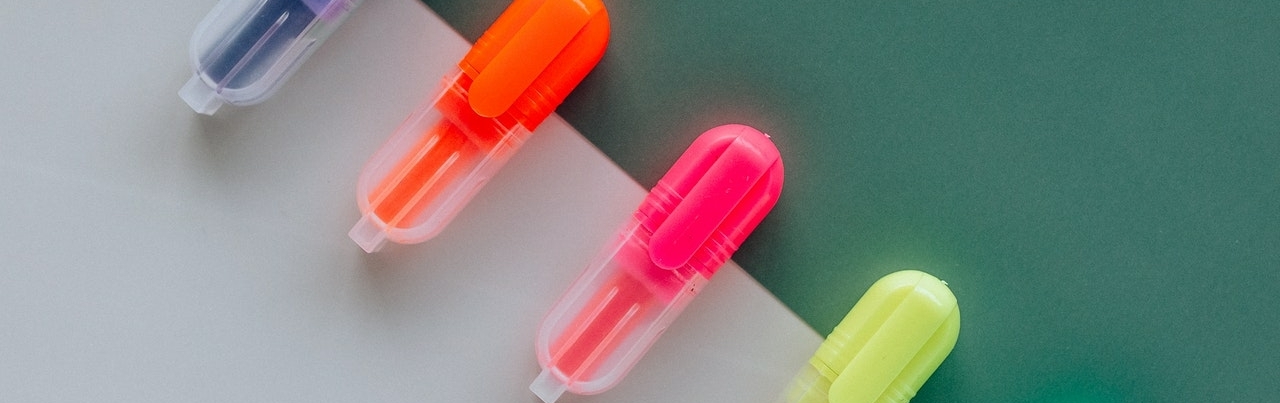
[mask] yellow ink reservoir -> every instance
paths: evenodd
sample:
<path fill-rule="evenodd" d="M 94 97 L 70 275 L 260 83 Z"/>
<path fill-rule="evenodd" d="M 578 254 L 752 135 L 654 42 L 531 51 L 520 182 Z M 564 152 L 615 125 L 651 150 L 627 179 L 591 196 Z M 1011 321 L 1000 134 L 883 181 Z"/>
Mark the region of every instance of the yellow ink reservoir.
<path fill-rule="evenodd" d="M 959 333 L 960 315 L 956 299 L 944 282 L 929 274 L 911 269 L 890 274 L 876 281 L 820 346 L 805 368 L 792 382 L 781 401 L 791 403 L 901 403 L 909 401 L 943 361 L 955 345 Z"/>

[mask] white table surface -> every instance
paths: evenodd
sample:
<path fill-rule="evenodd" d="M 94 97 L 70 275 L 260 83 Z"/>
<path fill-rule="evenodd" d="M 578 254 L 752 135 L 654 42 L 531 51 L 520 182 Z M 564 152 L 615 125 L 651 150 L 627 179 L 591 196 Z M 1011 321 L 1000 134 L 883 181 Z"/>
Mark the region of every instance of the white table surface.
<path fill-rule="evenodd" d="M 532 346 L 539 319 L 642 198 L 644 190 L 557 116 L 548 120 L 525 147 L 442 235 L 422 245 L 391 245 L 379 254 L 365 255 L 345 234 L 358 217 L 353 188 L 364 161 L 406 116 L 435 90 L 440 77 L 467 51 L 467 42 L 415 0 L 368 0 L 271 100 L 253 107 L 225 107 L 213 117 L 196 116 L 175 94 L 191 73 L 186 48 L 191 31 L 215 2 L 187 0 L 6 2 L 0 13 L 0 159 L 0 401 L 239 402 L 350 402 L 354 401 L 537 402 L 526 387 L 539 371 Z M 731 262 L 617 388 L 595 397 L 564 396 L 563 402 L 772 402 L 822 339 Z"/>

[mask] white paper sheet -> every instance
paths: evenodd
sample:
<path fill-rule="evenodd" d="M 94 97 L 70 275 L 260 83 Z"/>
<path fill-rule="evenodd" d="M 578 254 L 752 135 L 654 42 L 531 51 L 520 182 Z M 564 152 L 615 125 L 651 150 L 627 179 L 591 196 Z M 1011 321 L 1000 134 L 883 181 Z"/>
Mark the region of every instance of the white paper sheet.
<path fill-rule="evenodd" d="M 427 8 L 412 0 L 368 0 L 271 100 L 253 107 L 226 107 L 211 118 L 194 114 L 175 94 L 190 74 L 186 42 L 213 1 L 180 0 L 17 2 L 0 6 L 0 46 L 7 54 L 0 67 L 0 266 L 0 401 L 257 402 L 322 401 L 537 402 L 526 388 L 539 371 L 532 346 L 539 319 L 642 198 L 645 191 L 561 119 L 552 117 L 440 237 L 421 245 L 392 245 L 377 255 L 365 255 L 345 234 L 358 217 L 353 188 L 364 161 L 437 86 L 441 76 L 465 53 L 468 44 Z M 597 397 L 564 396 L 563 402 L 772 402 L 821 338 L 731 262 L 618 387 Z"/>

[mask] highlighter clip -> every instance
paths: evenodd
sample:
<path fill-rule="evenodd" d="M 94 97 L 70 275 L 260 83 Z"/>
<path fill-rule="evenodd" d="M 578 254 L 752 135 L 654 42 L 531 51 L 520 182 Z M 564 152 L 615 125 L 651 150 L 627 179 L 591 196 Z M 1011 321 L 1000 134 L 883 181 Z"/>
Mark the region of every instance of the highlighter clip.
<path fill-rule="evenodd" d="M 839 368 L 830 384 L 829 394 L 831 402 L 907 402 L 937 368 L 952 349 L 958 338 L 960 319 L 956 299 L 945 283 L 928 274 L 913 270 L 906 270 L 887 275 L 875 283 L 828 338 L 814 358 L 824 372 Z"/>
<path fill-rule="evenodd" d="M 470 85 L 468 103 L 474 113 L 482 117 L 493 118 L 509 115 L 531 130 L 549 115 L 600 60 L 606 47 L 610 28 L 606 9 L 600 0 L 516 0 L 481 37 L 459 64 L 461 71 L 475 81 Z"/>
<path fill-rule="evenodd" d="M 546 1 L 538 8 L 477 76 L 471 88 L 470 106 L 479 116 L 496 117 L 505 112 L 566 47 L 595 14 L 604 10 L 603 5 L 597 2 Z"/>
<path fill-rule="evenodd" d="M 649 255 L 654 264 L 669 271 L 690 264 L 708 278 L 733 252 L 776 202 L 782 186 L 783 172 L 781 160 L 777 151 L 766 135 L 744 125 L 725 125 L 713 129 L 697 139 L 656 186 L 650 198 L 655 202 L 644 205 L 658 208 L 647 210 L 644 225 L 653 232 L 650 242 Z"/>

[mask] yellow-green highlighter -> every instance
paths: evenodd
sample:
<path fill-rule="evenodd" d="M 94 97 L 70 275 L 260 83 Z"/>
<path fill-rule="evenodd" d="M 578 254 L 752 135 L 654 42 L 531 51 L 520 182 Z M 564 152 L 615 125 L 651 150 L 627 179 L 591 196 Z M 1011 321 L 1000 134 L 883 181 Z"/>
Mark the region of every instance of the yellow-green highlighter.
<path fill-rule="evenodd" d="M 873 284 L 842 321 L 823 342 L 802 372 L 798 374 L 783 396 L 783 403 L 900 403 L 909 401 L 955 346 L 959 331 L 960 315 L 956 299 L 944 282 L 929 274 L 912 269 L 889 274 Z"/>

